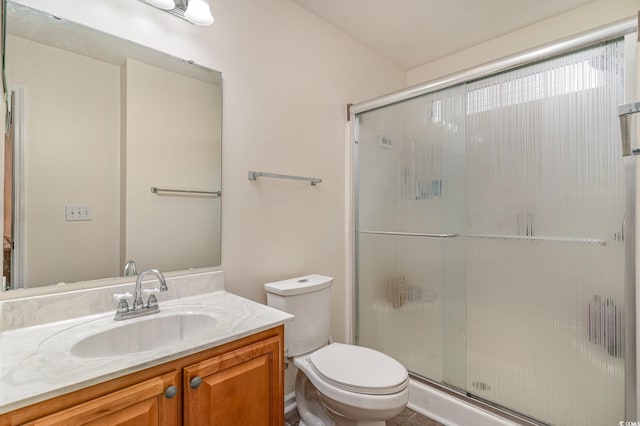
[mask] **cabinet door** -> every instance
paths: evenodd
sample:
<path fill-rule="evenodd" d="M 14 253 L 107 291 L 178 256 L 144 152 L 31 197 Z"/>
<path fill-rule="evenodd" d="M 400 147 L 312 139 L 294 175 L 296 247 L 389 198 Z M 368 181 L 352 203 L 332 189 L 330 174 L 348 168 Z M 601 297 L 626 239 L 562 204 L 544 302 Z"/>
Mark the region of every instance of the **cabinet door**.
<path fill-rule="evenodd" d="M 178 390 L 180 385 L 179 372 L 175 371 L 171 373 L 155 378 L 143 382 L 38 419 L 26 424 L 41 426 L 64 426 L 73 425 L 102 426 L 179 426 L 179 420 L 180 394 L 169 398 L 165 396 L 165 390 L 171 386 L 175 386 Z"/>
<path fill-rule="evenodd" d="M 216 426 L 221 425 L 238 426 L 280 426 L 284 424 L 283 377 L 283 360 L 282 341 L 279 335 L 212 358 L 183 369 L 184 403 L 184 425 L 189 426 Z"/>

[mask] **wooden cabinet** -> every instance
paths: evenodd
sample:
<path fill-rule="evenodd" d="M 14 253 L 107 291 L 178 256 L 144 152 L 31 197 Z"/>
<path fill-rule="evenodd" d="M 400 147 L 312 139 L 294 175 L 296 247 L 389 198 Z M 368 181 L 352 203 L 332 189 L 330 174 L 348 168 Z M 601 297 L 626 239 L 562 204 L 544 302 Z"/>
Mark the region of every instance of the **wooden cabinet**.
<path fill-rule="evenodd" d="M 118 426 L 239 425 L 260 425 L 280 426 L 284 424 L 283 345 L 283 325 L 211 349 L 109 381 L 0 415 L 0 426 L 17 425 L 58 426 L 67 425 Z"/>
<path fill-rule="evenodd" d="M 27 425 L 48 426 L 84 425 L 91 426 L 131 426 L 136 425 L 143 426 L 179 426 L 179 418 L 180 399 L 177 395 L 177 385 L 179 385 L 179 372 L 175 372 L 160 376 L 69 408 L 27 423 Z M 172 389 L 176 389 L 176 394 L 171 393 Z"/>
<path fill-rule="evenodd" d="M 209 359 L 184 369 L 184 425 L 189 426 L 230 425 L 251 425 L 255 426 L 282 425 L 283 400 L 278 377 L 282 360 L 279 339 L 274 337 Z"/>

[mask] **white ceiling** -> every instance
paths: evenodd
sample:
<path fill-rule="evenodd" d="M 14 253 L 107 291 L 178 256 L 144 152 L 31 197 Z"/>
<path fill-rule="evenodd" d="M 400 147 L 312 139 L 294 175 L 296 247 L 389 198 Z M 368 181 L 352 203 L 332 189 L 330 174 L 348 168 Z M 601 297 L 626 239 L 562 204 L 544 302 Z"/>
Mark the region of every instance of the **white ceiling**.
<path fill-rule="evenodd" d="M 594 0 L 292 0 L 297 4 L 369 47 L 377 51 L 405 69 L 410 69 L 534 23 L 587 3 Z"/>

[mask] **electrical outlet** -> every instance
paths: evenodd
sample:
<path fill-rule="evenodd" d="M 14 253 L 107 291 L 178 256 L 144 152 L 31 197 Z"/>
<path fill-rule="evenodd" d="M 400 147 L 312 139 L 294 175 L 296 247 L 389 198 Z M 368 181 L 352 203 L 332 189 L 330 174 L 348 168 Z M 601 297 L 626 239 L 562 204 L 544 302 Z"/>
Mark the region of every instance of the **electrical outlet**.
<path fill-rule="evenodd" d="M 65 205 L 66 217 L 66 221 L 90 221 L 93 219 L 92 212 L 92 206 L 87 206 Z"/>

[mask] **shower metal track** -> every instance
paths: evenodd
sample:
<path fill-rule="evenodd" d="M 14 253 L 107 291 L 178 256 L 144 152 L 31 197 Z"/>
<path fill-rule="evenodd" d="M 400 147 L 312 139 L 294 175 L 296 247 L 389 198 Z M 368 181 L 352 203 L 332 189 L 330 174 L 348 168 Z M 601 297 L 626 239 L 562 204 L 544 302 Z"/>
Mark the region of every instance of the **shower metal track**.
<path fill-rule="evenodd" d="M 352 118 L 361 113 L 399 102 L 459 84 L 516 68 L 523 65 L 587 47 L 635 32 L 638 27 L 638 21 L 635 17 L 618 21 L 584 33 L 547 44 L 480 65 L 395 92 L 366 101 L 354 104 L 349 109 Z"/>

